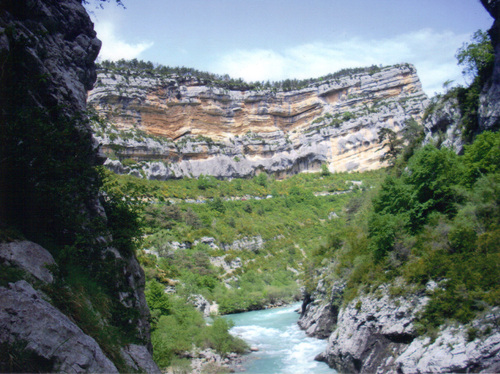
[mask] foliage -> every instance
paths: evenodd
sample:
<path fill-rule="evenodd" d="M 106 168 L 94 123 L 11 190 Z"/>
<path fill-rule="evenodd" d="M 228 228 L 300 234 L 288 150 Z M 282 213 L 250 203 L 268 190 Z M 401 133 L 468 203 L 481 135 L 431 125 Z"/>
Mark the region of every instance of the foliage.
<path fill-rule="evenodd" d="M 5 287 L 7 287 L 9 283 L 13 283 L 26 278 L 26 275 L 24 271 L 17 267 L 12 266 L 8 266 L 4 264 L 0 264 L 0 286 Z"/>
<path fill-rule="evenodd" d="M 53 367 L 53 362 L 44 357 L 40 356 L 28 348 L 27 350 L 28 342 L 18 340 L 13 343 L 8 343 L 6 342 L 0 343 L 0 372 L 5 373 L 43 373 L 50 372 Z"/>
<path fill-rule="evenodd" d="M 381 172 L 369 172 L 363 174 L 331 173 L 327 175 L 315 174 L 301 174 L 279 182 L 262 173 L 253 179 L 225 181 L 215 179 L 202 191 L 205 196 L 216 196 L 212 199 L 199 196 L 198 179 L 186 179 L 162 182 L 112 175 L 114 186 L 126 194 L 129 189 L 143 191 L 143 198 L 153 202 L 145 207 L 143 215 L 147 237 L 142 244 L 142 248 L 153 249 L 160 255 L 159 259 L 151 255 L 140 254 L 140 260 L 149 278 L 165 283 L 175 279 L 181 282 L 176 288 L 178 293 L 186 298 L 191 294 L 201 294 L 209 300 L 218 302 L 221 313 L 258 309 L 270 304 L 286 300 L 290 301 L 300 295 L 294 271 L 300 270 L 300 263 L 307 254 L 326 238 L 332 223 L 327 216 L 334 210 L 340 214 L 349 194 L 317 196 L 312 192 L 333 193 L 339 190 L 350 191 L 351 179 L 361 180 L 367 188 L 378 180 Z M 205 236 L 213 237 L 219 247 L 228 246 L 235 241 L 246 237 L 251 239 L 259 234 L 265 244 L 257 251 L 215 250 L 204 244 L 193 244 Z M 238 257 L 244 267 L 228 274 L 211 265 L 210 257 L 223 257 L 227 264 Z M 188 202 L 177 199 L 171 202 L 172 194 L 178 195 L 183 189 L 193 202 Z M 192 248 L 176 250 L 168 243 L 178 242 Z M 248 191 L 257 191 L 269 199 L 249 195 Z M 156 196 L 163 196 L 165 202 L 156 200 Z M 353 190 L 352 194 L 359 194 L 361 190 Z"/>
<path fill-rule="evenodd" d="M 485 132 L 477 137 L 474 143 L 466 147 L 463 157 L 446 148 L 438 149 L 431 145 L 416 150 L 406 163 L 399 161 L 372 197 L 365 195 L 365 199 L 354 198 L 355 212 L 344 222 L 339 221 L 327 244 L 312 253 L 312 263 L 316 266 L 328 264 L 333 273 L 327 279 L 343 279 L 347 284 L 342 298 L 345 304 L 361 292 L 373 292 L 381 283 L 391 283 L 398 279 L 409 285 L 406 289 L 399 287 L 398 296 L 415 289 L 422 289 L 431 280 L 438 282 L 438 286 L 428 293 L 430 301 L 418 318 L 419 333 L 428 333 L 450 320 L 466 323 L 491 306 L 500 305 L 499 266 L 500 214 L 499 133 Z"/>
<path fill-rule="evenodd" d="M 473 35 L 470 43 L 464 43 L 462 47 L 457 52 L 456 57 L 458 61 L 458 64 L 463 66 L 463 75 L 473 79 L 478 76 L 486 70 L 491 69 L 494 59 L 494 50 L 487 32 L 478 29 Z"/>
<path fill-rule="evenodd" d="M 485 175 L 491 173 L 498 172 L 500 167 L 500 133 L 495 133 L 487 131 L 477 136 L 477 137 L 473 144 L 465 146 L 465 153 L 464 160 L 466 167 L 465 176 L 467 185 L 471 186 L 481 175 Z"/>
<path fill-rule="evenodd" d="M 126 195 L 119 189 L 117 185 L 110 176 L 110 172 L 103 168 L 99 168 L 103 185 L 102 190 L 104 193 L 103 205 L 106 212 L 107 222 L 107 228 L 113 236 L 113 244 L 125 257 L 130 257 L 134 252 L 142 235 L 142 223 L 139 219 L 143 209 L 143 204 L 140 199 L 141 190 L 129 184 Z"/>
<path fill-rule="evenodd" d="M 247 346 L 241 339 L 233 337 L 228 331 L 231 326 L 227 321 L 220 318 L 215 318 L 211 326 L 207 325 L 199 312 L 183 298 L 164 293 L 162 285 L 154 280 L 148 283 L 145 293 L 148 304 L 151 308 L 154 319 L 151 336 L 154 349 L 154 358 L 158 365 L 163 368 L 167 367 L 174 361 L 175 357 L 192 350 L 193 346 L 201 349 L 212 348 L 223 356 L 230 352 L 236 352 L 241 353 L 247 350 Z"/>
<path fill-rule="evenodd" d="M 357 74 L 374 74 L 382 70 L 382 68 L 374 65 L 369 67 L 359 68 L 349 68 L 317 78 L 312 78 L 300 80 L 294 79 L 286 79 L 282 81 L 271 82 L 269 81 L 245 82 L 241 78 L 237 79 L 231 78 L 228 74 L 220 75 L 201 71 L 191 68 L 183 67 L 171 67 L 135 59 L 127 60 L 123 60 L 116 61 L 104 60 L 97 67 L 107 72 L 123 74 L 127 76 L 131 74 L 145 74 L 152 75 L 156 74 L 170 77 L 175 76 L 176 79 L 182 82 L 195 79 L 202 83 L 210 86 L 233 90 L 268 90 L 272 92 L 298 90 L 314 84 L 318 85 L 326 81 L 340 78 Z"/>
<path fill-rule="evenodd" d="M 118 295 L 113 294 L 111 290 L 96 277 L 84 267 L 77 263 L 67 263 L 64 269 L 54 270 L 55 280 L 53 284 L 47 284 L 42 287 L 43 292 L 50 297 L 51 303 L 69 317 L 88 335 L 94 338 L 106 354 L 121 371 L 129 370 L 120 354 L 120 349 L 124 344 L 140 342 L 135 335 L 135 326 L 127 326 L 128 322 L 134 323 L 137 317 L 127 314 L 131 321 L 123 322 L 117 313 L 127 312 L 126 308 L 119 302 Z"/>
<path fill-rule="evenodd" d="M 402 141 L 393 130 L 386 128 L 381 128 L 378 133 L 378 139 L 379 143 L 383 143 L 382 149 L 386 147 L 389 148 L 385 154 L 381 159 L 383 161 L 388 160 L 391 165 L 395 164 L 396 159 L 402 150 Z"/>
<path fill-rule="evenodd" d="M 458 51 L 456 55 L 459 64 L 464 66 L 463 75 L 470 78 L 472 82 L 469 87 L 464 88 L 460 87 L 455 90 L 462 114 L 463 137 L 470 142 L 478 130 L 479 97 L 485 82 L 491 74 L 494 60 L 494 53 L 489 36 L 486 32 L 479 30 L 474 33 L 470 43 L 465 43 Z"/>
<path fill-rule="evenodd" d="M 342 209 L 350 194 L 333 195 L 338 191 L 361 195 L 361 188 L 352 189 L 352 179 L 362 181 L 365 189 L 377 183 L 382 173 L 378 171 L 363 173 L 300 174 L 278 182 L 263 172 L 251 179 L 226 181 L 208 177 L 163 181 L 151 181 L 109 173 L 105 184 L 124 195 L 135 194 L 136 200 L 146 202 L 141 215 L 146 237 L 140 245 L 145 249 L 155 251 L 160 257 L 139 250 L 139 258 L 147 277 L 146 297 L 152 313 L 152 337 L 156 361 L 162 366 L 172 364 L 181 353 L 192 348 L 193 344 L 198 347 L 211 347 L 223 353 L 243 349 L 241 342 L 228 340 L 226 322 L 215 320 L 212 326 L 206 327 L 192 307 L 184 304 L 192 294 L 198 294 L 219 305 L 219 313 L 227 313 L 264 308 L 268 305 L 299 299 L 300 295 L 297 272 L 301 270 L 301 263 L 310 252 L 326 239 L 334 221 L 327 216 L 334 211 L 342 216 Z M 258 236 L 262 237 L 263 245 L 253 251 L 248 249 L 227 249 L 235 240 L 251 240 Z M 211 264 L 215 258 L 230 265 L 234 260 L 242 266 L 227 272 Z M 225 251 L 200 242 L 204 237 L 212 237 L 219 248 L 227 247 Z M 175 286 L 176 293 L 172 295 L 163 292 L 166 285 Z M 174 249 L 173 242 L 182 244 L 184 249 Z M 315 197 L 315 193 L 328 194 Z"/>
<path fill-rule="evenodd" d="M 134 306 L 127 307 L 122 303 L 124 295 L 132 295 L 134 291 L 122 273 L 127 264 L 123 257 L 113 255 L 110 240 L 113 235 L 114 245 L 125 257 L 132 255 L 134 237 L 138 232 L 132 233 L 134 217 L 118 198 L 107 205 L 105 215 L 98 200 L 102 185 L 99 173 L 95 166 L 99 160 L 89 125 L 89 114 L 79 110 L 81 103 L 71 100 L 72 95 L 58 93 L 50 76 L 41 73 L 39 56 L 33 54 L 36 38 L 25 37 L 30 33 L 9 27 L 2 31 L 2 36 L 8 39 L 9 50 L 1 54 L 0 95 L 1 104 L 0 119 L 0 215 L 2 240 L 27 239 L 41 244 L 52 253 L 58 266 L 53 270 L 56 280 L 54 284 L 42 286 L 34 280 L 33 286 L 43 288 L 44 295 L 79 326 L 87 334 L 95 339 L 120 371 L 129 371 L 121 358 L 119 346 L 130 343 L 144 343 L 137 335 L 139 312 Z M 1 282 L 31 278 L 8 266 L 1 278 Z M 23 368 L 30 371 L 31 357 L 25 352 Z M 17 347 L 13 347 L 12 360 L 19 360 Z M 39 368 L 34 370 L 47 371 L 41 360 Z"/>
<path fill-rule="evenodd" d="M 401 131 L 403 140 L 405 145 L 403 149 L 403 162 L 407 162 L 408 160 L 415 152 L 420 146 L 425 136 L 424 129 L 422 125 L 417 122 L 414 118 L 409 118 L 405 123 L 404 127 Z"/>
<path fill-rule="evenodd" d="M 86 204 L 95 198 L 99 186 L 97 174 L 92 166 L 95 153 L 89 136 L 74 124 L 85 120 L 81 118 L 67 118 L 61 114 L 62 108 L 47 111 L 36 108 L 20 108 L 16 116 L 12 116 L 10 121 L 4 123 L 0 140 L 2 144 L 0 156 L 2 160 L 2 195 L 10 197 L 5 201 L 7 214 L 6 221 L 24 233 L 28 238 L 42 242 L 55 242 L 61 244 L 67 244 L 75 241 L 77 235 L 91 219 L 85 212 Z"/>
<path fill-rule="evenodd" d="M 329 176 L 330 174 L 329 168 L 328 168 L 327 164 L 322 164 L 321 167 L 321 175 L 325 177 L 325 176 Z"/>

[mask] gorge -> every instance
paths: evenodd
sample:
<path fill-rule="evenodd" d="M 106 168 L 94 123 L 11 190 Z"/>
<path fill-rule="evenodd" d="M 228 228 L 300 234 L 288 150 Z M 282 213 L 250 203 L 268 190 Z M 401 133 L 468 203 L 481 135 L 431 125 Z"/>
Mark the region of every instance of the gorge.
<path fill-rule="evenodd" d="M 258 310 L 301 301 L 299 325 L 307 335 L 325 340 L 309 351 L 319 362 L 308 361 L 302 369 L 359 373 L 500 372 L 499 255 L 500 223 L 499 40 L 497 20 L 490 33 L 495 52 L 493 65 L 481 70 L 470 87 L 458 87 L 429 100 L 423 91 L 415 68 L 410 64 L 349 69 L 292 87 L 255 85 L 186 72 L 180 73 L 132 61 L 93 64 L 101 45 L 80 0 L 0 0 L 0 123 L 0 372 L 158 372 L 227 371 L 225 366 L 191 367 L 191 363 L 208 357 L 217 362 L 249 351 L 227 319 L 214 316 L 209 325 L 202 316 Z M 297 340 L 300 332 L 295 328 L 265 326 L 266 334 Z M 259 322 L 281 315 L 280 309 L 257 311 Z M 498 1 L 481 1 L 496 20 L 500 14 Z M 288 346 L 287 370 L 294 370 L 294 350 Z M 256 326 L 246 324 L 240 336 L 246 338 Z M 298 316 L 287 306 L 286 324 Z"/>

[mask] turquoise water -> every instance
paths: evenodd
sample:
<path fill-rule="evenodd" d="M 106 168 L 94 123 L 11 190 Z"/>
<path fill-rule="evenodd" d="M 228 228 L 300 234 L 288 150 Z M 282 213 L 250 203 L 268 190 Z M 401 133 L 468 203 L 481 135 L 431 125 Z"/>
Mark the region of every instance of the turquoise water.
<path fill-rule="evenodd" d="M 243 367 L 246 374 L 310 374 L 337 373 L 322 362 L 314 361 L 314 357 L 326 348 L 326 340 L 321 340 L 308 337 L 297 325 L 299 314 L 295 311 L 300 307 L 300 303 L 287 307 L 235 314 L 224 316 L 233 321 L 235 325 L 230 332 L 234 335 L 241 337 L 252 347 L 257 347 L 260 351 L 249 353 Z"/>

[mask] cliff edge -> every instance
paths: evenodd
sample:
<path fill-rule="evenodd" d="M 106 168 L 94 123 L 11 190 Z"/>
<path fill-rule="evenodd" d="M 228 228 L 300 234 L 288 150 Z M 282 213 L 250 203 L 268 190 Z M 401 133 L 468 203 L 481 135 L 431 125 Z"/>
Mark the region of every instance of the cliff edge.
<path fill-rule="evenodd" d="M 149 313 L 143 292 L 144 275 L 134 255 L 123 250 L 114 239 L 107 217 L 108 209 L 103 205 L 99 196 L 99 177 L 95 167 L 103 161 L 93 140 L 86 111 L 86 92 L 92 88 L 96 78 L 94 61 L 101 46 L 86 11 L 79 0 L 4 0 L 0 7 L 0 266 L 0 371 L 15 372 L 101 372 L 136 371 L 159 372 L 151 357 L 149 331 Z"/>
<path fill-rule="evenodd" d="M 331 171 L 359 171 L 375 169 L 385 165 L 380 159 L 385 151 L 378 141 L 378 131 L 383 127 L 399 132 L 410 118 L 420 120 L 427 101 L 414 67 L 410 63 L 382 68 L 374 67 L 347 73 L 334 78 L 319 80 L 303 88 L 287 91 L 263 88 L 238 90 L 220 87 L 203 78 L 123 68 L 100 68 L 96 87 L 89 92 L 88 101 L 108 123 L 95 127 L 96 138 L 109 158 L 106 165 L 115 172 L 162 180 L 187 176 L 211 175 L 219 178 L 248 177 L 264 171 L 279 178 L 305 171 L 319 171 L 324 163 Z"/>

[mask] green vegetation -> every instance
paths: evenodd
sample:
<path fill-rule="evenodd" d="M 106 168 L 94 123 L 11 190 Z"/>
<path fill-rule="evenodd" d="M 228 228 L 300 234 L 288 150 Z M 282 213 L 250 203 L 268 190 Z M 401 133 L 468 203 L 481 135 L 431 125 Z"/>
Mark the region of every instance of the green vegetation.
<path fill-rule="evenodd" d="M 195 346 L 199 349 L 210 347 L 222 354 L 245 349 L 240 341 L 228 338 L 227 331 L 230 326 L 215 318 L 212 326 L 206 326 L 200 314 L 187 302 L 192 295 L 202 295 L 205 299 L 218 304 L 220 314 L 263 308 L 268 305 L 297 300 L 300 296 L 298 279 L 306 260 L 316 248 L 325 243 L 336 222 L 329 215 L 333 212 L 341 213 L 350 196 L 362 196 L 363 192 L 380 183 L 382 172 L 300 174 L 285 180 L 277 180 L 263 172 L 251 179 L 218 180 L 210 176 L 160 182 L 116 175 L 106 170 L 104 179 L 109 196 L 135 196 L 134 202 L 142 204 L 140 218 L 144 236 L 138 256 L 147 277 L 146 297 L 152 312 L 152 337 L 157 361 L 161 366 L 176 365 L 181 353 Z M 247 249 L 234 246 L 238 241 L 245 242 L 252 247 Z M 175 287 L 175 294 L 164 294 L 165 287 Z M 362 188 L 354 187 L 353 180 L 362 181 Z M 215 247 L 202 238 L 214 238 Z M 214 264 L 224 264 L 227 270 Z M 347 191 L 351 193 L 333 194 Z"/>
<path fill-rule="evenodd" d="M 152 315 L 152 341 L 154 348 L 154 358 L 160 367 L 168 367 L 176 357 L 192 350 L 193 346 L 199 349 L 211 348 L 224 357 L 230 352 L 244 353 L 249 347 L 241 339 L 233 337 L 228 331 L 232 326 L 224 319 L 217 317 L 213 319 L 211 325 L 207 325 L 201 314 L 183 297 L 165 294 L 163 286 L 154 279 L 147 283 L 146 296 Z"/>
<path fill-rule="evenodd" d="M 361 292 L 371 292 L 381 284 L 393 282 L 397 279 L 404 281 L 407 286 L 406 291 L 399 289 L 398 294 L 418 289 L 423 290 L 430 280 L 438 282 L 438 287 L 428 293 L 431 300 L 419 318 L 421 333 L 429 331 L 451 319 L 465 324 L 489 306 L 500 305 L 500 267 L 500 253 L 498 243 L 500 239 L 500 133 L 484 132 L 470 145 L 466 147 L 464 155 L 460 157 L 447 148 L 438 149 L 431 145 L 420 148 L 406 162 L 398 160 L 378 190 L 356 198 L 347 205 L 347 213 L 332 232 L 328 244 L 315 252 L 310 267 L 329 266 L 332 271 L 330 279 L 345 279 L 347 287 L 344 296 L 344 303 L 350 301 Z M 312 280 L 306 278 L 306 283 L 313 284 Z"/>
<path fill-rule="evenodd" d="M 456 57 L 458 61 L 458 64 L 464 66 L 463 75 L 470 78 L 474 79 L 479 76 L 484 74 L 491 69 L 494 61 L 494 50 L 487 32 L 478 29 L 471 38 L 471 43 L 465 43 L 457 52 Z"/>
<path fill-rule="evenodd" d="M 101 69 L 112 74 L 125 74 L 126 77 L 141 74 L 152 76 L 157 75 L 169 78 L 175 75 L 177 80 L 186 81 L 194 78 L 208 85 L 233 90 L 255 90 L 288 91 L 301 89 L 313 84 L 320 84 L 328 80 L 337 79 L 362 73 L 373 74 L 382 70 L 382 68 L 375 65 L 368 67 L 343 69 L 337 72 L 320 77 L 300 80 L 296 79 L 288 79 L 281 81 L 272 82 L 268 81 L 256 82 L 245 82 L 240 78 L 236 79 L 229 77 L 229 75 L 221 75 L 204 72 L 192 68 L 182 67 L 170 67 L 135 59 L 131 60 L 122 60 L 116 61 L 104 61 L 97 65 Z"/>

